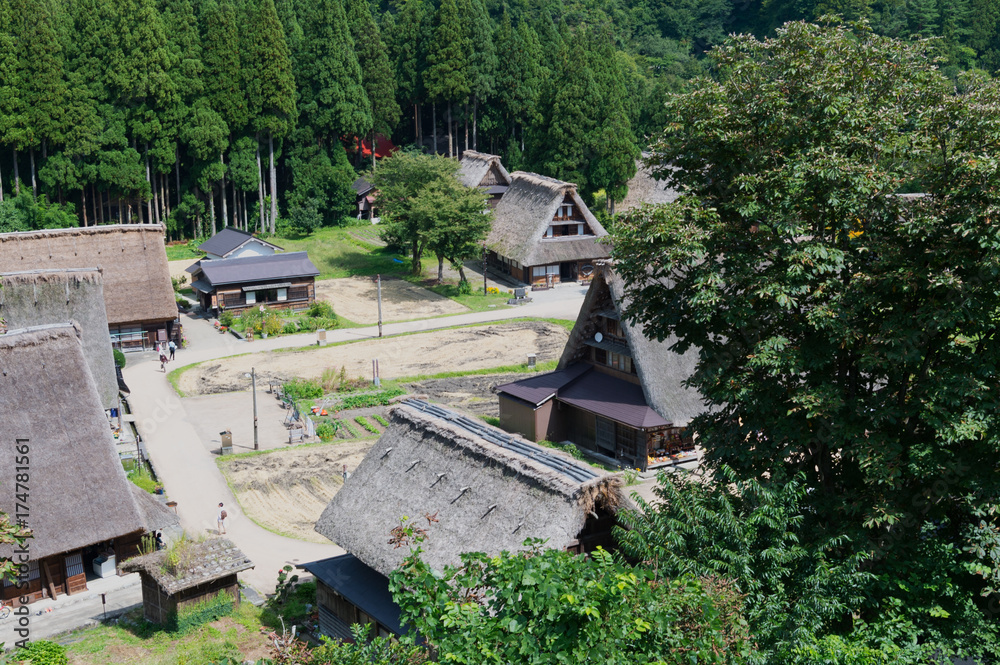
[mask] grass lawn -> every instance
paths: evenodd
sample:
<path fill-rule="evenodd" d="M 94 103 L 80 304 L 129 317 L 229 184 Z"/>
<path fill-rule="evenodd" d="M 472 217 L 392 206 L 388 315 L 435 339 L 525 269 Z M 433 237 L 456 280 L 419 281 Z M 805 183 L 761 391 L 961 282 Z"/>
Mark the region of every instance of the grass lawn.
<path fill-rule="evenodd" d="M 248 657 L 255 660 L 266 655 L 267 636 L 262 634 L 261 610 L 244 601 L 232 615 L 202 626 L 184 635 L 159 629 L 142 619 L 142 610 L 127 613 L 117 624 L 103 625 L 73 632 L 56 639 L 67 648 L 70 662 L 83 665 L 113 663 L 121 665 L 166 665 L 215 663 L 230 658 L 235 662 L 242 662 Z"/>
<path fill-rule="evenodd" d="M 334 227 L 321 228 L 309 236 L 301 237 L 284 237 L 276 236 L 268 240 L 290 251 L 308 251 L 311 260 L 320 272 L 318 279 L 328 279 L 355 276 L 372 276 L 378 274 L 400 276 L 406 276 L 409 268 L 409 260 L 399 254 L 363 241 L 354 236 L 372 234 L 370 226 Z M 430 263 L 425 261 L 425 269 Z"/>
<path fill-rule="evenodd" d="M 191 248 L 188 243 L 177 243 L 175 244 L 168 244 L 166 247 L 167 261 L 193 259 L 201 259 L 206 254 Z M 199 241 L 195 244 L 200 244 L 204 241 Z"/>

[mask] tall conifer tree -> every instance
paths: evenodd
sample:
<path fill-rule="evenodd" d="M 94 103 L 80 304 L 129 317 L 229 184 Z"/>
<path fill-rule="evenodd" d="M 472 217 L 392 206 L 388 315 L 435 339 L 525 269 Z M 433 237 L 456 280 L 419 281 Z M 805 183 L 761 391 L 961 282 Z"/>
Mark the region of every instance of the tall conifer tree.
<path fill-rule="evenodd" d="M 452 102 L 466 99 L 470 92 L 470 85 L 467 75 L 468 59 L 470 48 L 465 27 L 456 0 L 442 0 L 435 19 L 433 36 L 428 50 L 427 61 L 428 66 L 424 78 L 428 94 L 433 102 L 443 101 L 447 103 L 448 112 L 447 119 L 448 124 L 449 156 L 453 156 L 452 123 Z"/>
<path fill-rule="evenodd" d="M 347 16 L 351 29 L 351 33 L 362 74 L 362 82 L 370 105 L 369 112 L 372 125 L 368 128 L 373 133 L 390 134 L 398 123 L 401 113 L 396 98 L 395 82 L 387 51 L 373 17 L 367 0 L 347 0 Z M 373 165 L 374 167 L 375 137 L 371 136 Z"/>

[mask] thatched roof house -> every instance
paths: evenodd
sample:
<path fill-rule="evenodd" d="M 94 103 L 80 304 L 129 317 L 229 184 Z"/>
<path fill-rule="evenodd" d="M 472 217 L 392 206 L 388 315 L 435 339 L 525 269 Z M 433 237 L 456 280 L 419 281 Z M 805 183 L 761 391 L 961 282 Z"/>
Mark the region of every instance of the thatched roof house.
<path fill-rule="evenodd" d="M 118 385 L 103 294 L 103 279 L 99 270 L 92 268 L 29 271 L 0 274 L 0 318 L 4 319 L 8 328 L 23 328 L 47 324 L 76 322 L 81 329 L 84 352 L 90 371 L 95 381 L 103 408 L 108 409 L 118 406 Z"/>
<path fill-rule="evenodd" d="M 86 589 L 84 567 L 100 553 L 111 551 L 119 558 L 132 555 L 145 529 L 145 521 L 116 452 L 112 434 L 84 355 L 81 331 L 76 325 L 58 324 L 11 331 L 0 337 L 0 422 L 11 443 L 11 453 L 0 458 L 0 474 L 11 481 L 3 484 L 0 494 L 0 510 L 15 519 L 22 517 L 34 533 L 29 546 L 32 561 L 27 595 L 33 599 Z M 14 486 L 13 480 L 20 466 L 30 466 L 28 488 Z M 20 592 L 14 587 L 4 586 L 3 598 L 16 598 Z M 0 556 L 10 556 L 11 546 L 0 547 Z M 15 441 L 27 451 L 14 454 Z"/>
<path fill-rule="evenodd" d="M 155 344 L 158 336 L 169 336 L 179 340 L 180 331 L 172 325 L 177 318 L 177 308 L 166 258 L 163 226 L 146 224 L 137 225 L 109 225 L 0 234 L 0 272 L 17 272 L 42 269 L 97 268 L 102 271 L 107 318 L 114 341 L 125 333 L 125 347 L 130 343 L 148 348 Z"/>
<path fill-rule="evenodd" d="M 118 567 L 124 572 L 139 572 L 142 582 L 144 617 L 153 623 L 164 624 L 170 623 L 176 616 L 178 609 L 224 592 L 232 595 L 234 607 L 240 604 L 240 595 L 237 574 L 254 567 L 249 558 L 228 539 L 215 538 L 200 542 L 184 541 L 175 546 L 178 560 L 176 566 L 171 567 L 166 551 L 162 550 L 127 560 Z"/>
<path fill-rule="evenodd" d="M 644 165 L 642 161 L 637 161 L 637 172 L 627 184 L 627 193 L 625 198 L 615 206 L 615 211 L 621 214 L 645 204 L 662 204 L 671 203 L 679 197 L 680 193 L 672 188 L 664 181 L 656 178 L 650 168 Z"/>
<path fill-rule="evenodd" d="M 608 265 L 599 265 L 556 371 L 496 387 L 500 400 L 500 426 L 534 440 L 570 440 L 579 447 L 628 467 L 640 469 L 687 460 L 694 448 L 692 435 L 686 429 L 691 420 L 707 408 L 699 391 L 683 385 L 693 374 L 700 354 L 694 348 L 681 355 L 670 349 L 676 340 L 657 341 L 646 336 L 641 328 L 620 317 L 624 302 L 624 284 Z"/>
<path fill-rule="evenodd" d="M 460 562 L 460 553 L 478 550 L 492 555 L 521 549 L 526 538 L 544 538 L 548 547 L 583 552 L 611 542 L 610 530 L 617 507 L 624 501 L 620 478 L 460 414 L 412 399 L 392 409 L 390 425 L 321 515 L 315 529 L 384 578 L 406 558 L 410 549 L 389 544 L 390 532 L 407 515 L 417 527 L 427 528 L 428 537 L 422 544 L 424 560 L 435 569 Z M 338 590 L 347 578 L 319 578 L 321 624 L 351 623 L 355 618 L 344 608 L 357 604 L 347 589 Z M 311 564 L 305 567 L 318 570 L 324 567 Z"/>
<path fill-rule="evenodd" d="M 462 155 L 459 163 L 458 178 L 463 185 L 472 188 L 476 187 L 481 189 L 489 195 L 488 204 L 494 209 L 511 184 L 511 176 L 503 166 L 499 156 L 467 150 Z"/>
<path fill-rule="evenodd" d="M 518 280 L 531 284 L 537 288 L 568 281 L 588 281 L 593 274 L 595 261 L 609 256 L 609 246 L 597 241 L 608 233 L 589 210 L 577 192 L 576 185 L 532 173 L 516 172 L 511 175 L 511 185 L 494 211 L 494 220 L 486 243 L 490 253 L 489 257 L 494 266 Z"/>

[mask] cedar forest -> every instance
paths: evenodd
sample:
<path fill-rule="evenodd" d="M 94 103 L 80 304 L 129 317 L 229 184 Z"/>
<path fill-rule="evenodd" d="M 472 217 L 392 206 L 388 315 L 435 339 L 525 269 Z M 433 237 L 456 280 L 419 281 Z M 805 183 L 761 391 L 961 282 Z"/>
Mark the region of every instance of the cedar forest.
<path fill-rule="evenodd" d="M 476 0 L 392 0 L 375 5 L 361 0 L 122 0 L 0 0 L 0 200 L 0 231 L 126 221 L 163 222 L 174 239 L 208 236 L 227 224 L 273 234 L 282 219 L 309 218 L 302 226 L 335 225 L 352 212 L 351 183 L 367 163 L 360 144 L 376 133 L 449 156 L 470 148 L 502 155 L 508 168 L 530 170 L 577 183 L 590 203 L 621 200 L 641 148 L 666 125 L 662 99 L 709 69 L 704 54 L 731 33 L 750 32 L 764 37 L 786 21 L 837 12 L 849 20 L 867 18 L 876 33 L 897 37 L 938 35 L 945 74 L 977 67 L 992 72 L 1000 68 L 1000 3 L 996 0 L 607 0 L 601 3 Z"/>

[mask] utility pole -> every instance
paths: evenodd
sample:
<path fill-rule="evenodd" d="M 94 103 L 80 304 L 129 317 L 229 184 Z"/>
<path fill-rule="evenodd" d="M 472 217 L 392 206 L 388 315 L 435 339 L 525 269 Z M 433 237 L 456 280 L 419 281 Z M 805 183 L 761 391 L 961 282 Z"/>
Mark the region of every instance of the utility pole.
<path fill-rule="evenodd" d="M 380 274 L 377 274 L 377 290 L 378 312 L 378 337 L 382 339 L 382 302 L 381 281 Z"/>
<path fill-rule="evenodd" d="M 483 267 L 484 289 L 484 296 L 488 295 L 487 278 L 487 248 L 485 242 L 483 245 Z"/>
<path fill-rule="evenodd" d="M 257 404 L 256 391 L 255 368 L 252 367 L 251 376 L 252 381 L 253 403 L 254 425 L 254 450 L 259 450 L 258 431 L 258 417 Z"/>

